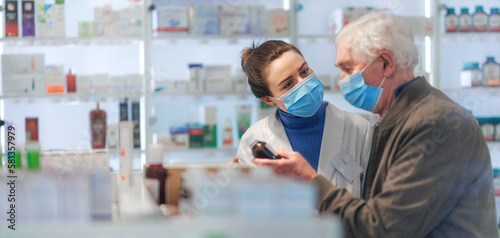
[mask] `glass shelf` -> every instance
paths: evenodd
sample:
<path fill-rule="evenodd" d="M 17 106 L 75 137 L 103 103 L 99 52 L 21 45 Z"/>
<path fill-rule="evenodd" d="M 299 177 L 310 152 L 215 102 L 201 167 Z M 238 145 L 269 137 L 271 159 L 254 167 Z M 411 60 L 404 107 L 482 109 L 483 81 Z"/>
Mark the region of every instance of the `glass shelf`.
<path fill-rule="evenodd" d="M 162 35 L 154 36 L 152 39 L 153 42 L 164 42 L 172 44 L 176 44 L 179 41 L 196 41 L 200 44 L 208 44 L 217 41 L 222 41 L 226 43 L 235 44 L 242 40 L 258 40 L 263 41 L 273 39 L 279 39 L 283 40 L 290 39 L 289 35 L 278 36 L 260 35 L 232 35 L 228 36 L 218 35 L 203 35 L 175 34 L 169 35 Z"/>
<path fill-rule="evenodd" d="M 299 35 L 298 38 L 299 43 L 334 43 L 335 37 L 335 35 L 327 34 L 323 34 L 325 35 Z"/>
<path fill-rule="evenodd" d="M 443 92 L 447 94 L 459 95 L 462 94 L 472 94 L 483 95 L 487 94 L 493 96 L 497 95 L 500 96 L 500 87 L 468 87 L 464 88 L 446 89 L 442 89 Z"/>
<path fill-rule="evenodd" d="M 34 102 L 35 99 L 46 99 L 50 100 L 54 102 L 59 102 L 66 101 L 64 102 L 85 101 L 101 101 L 108 98 L 118 98 L 116 99 L 127 97 L 129 98 L 134 97 L 142 97 L 144 94 L 142 90 L 128 90 L 122 89 L 124 90 L 118 90 L 104 91 L 88 93 L 82 94 L 84 93 L 66 94 L 68 93 L 60 94 L 45 94 L 41 95 L 35 94 L 27 94 L 5 95 L 0 95 L 0 99 L 9 99 L 15 102 L 19 102 L 23 101 Z"/>
<path fill-rule="evenodd" d="M 470 42 L 474 43 L 481 42 L 485 42 L 489 41 L 494 42 L 500 42 L 500 32 L 453 32 L 449 33 L 445 33 L 441 35 L 442 40 L 446 42 L 457 42 L 455 41 L 464 42 Z"/>
<path fill-rule="evenodd" d="M 73 37 L 51 38 L 24 37 L 4 38 L 0 38 L 0 42 L 4 43 L 9 46 L 47 46 L 70 45 L 79 45 L 83 46 L 90 45 L 126 45 L 130 44 L 143 42 L 143 38 L 139 37 L 119 37 L 108 36 L 104 37 Z"/>

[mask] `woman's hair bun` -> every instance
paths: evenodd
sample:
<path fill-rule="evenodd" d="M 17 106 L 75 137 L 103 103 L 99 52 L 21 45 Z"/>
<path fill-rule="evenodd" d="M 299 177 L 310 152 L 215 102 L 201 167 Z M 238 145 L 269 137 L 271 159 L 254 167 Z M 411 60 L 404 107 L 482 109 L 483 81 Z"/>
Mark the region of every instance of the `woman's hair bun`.
<path fill-rule="evenodd" d="M 255 51 L 256 49 L 255 43 L 252 43 L 252 46 L 246 48 L 242 50 L 241 54 L 242 64 L 241 66 L 245 72 L 245 67 L 249 59 Z"/>

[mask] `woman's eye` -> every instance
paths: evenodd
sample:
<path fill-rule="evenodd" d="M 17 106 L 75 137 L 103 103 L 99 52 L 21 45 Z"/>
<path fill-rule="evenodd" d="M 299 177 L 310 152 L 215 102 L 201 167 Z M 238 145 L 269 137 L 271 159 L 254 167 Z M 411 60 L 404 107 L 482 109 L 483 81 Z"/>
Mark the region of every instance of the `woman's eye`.
<path fill-rule="evenodd" d="M 292 81 L 289 81 L 284 87 L 284 89 L 286 89 L 292 86 Z"/>
<path fill-rule="evenodd" d="M 304 69 L 301 73 L 302 75 L 306 75 L 309 71 L 309 69 L 308 68 Z"/>

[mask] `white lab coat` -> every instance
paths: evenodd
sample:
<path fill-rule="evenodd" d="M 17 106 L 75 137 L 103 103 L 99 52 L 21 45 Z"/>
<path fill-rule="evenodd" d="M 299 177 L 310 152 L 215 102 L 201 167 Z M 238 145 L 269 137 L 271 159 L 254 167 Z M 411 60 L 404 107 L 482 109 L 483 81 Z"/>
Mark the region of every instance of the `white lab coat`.
<path fill-rule="evenodd" d="M 318 169 L 318 173 L 330 181 L 334 186 L 343 187 L 350 191 L 354 196 L 361 197 L 362 183 L 370 154 L 372 137 L 372 128 L 369 122 L 361 116 L 356 114 L 340 110 L 332 104 L 328 103 L 325 115 L 325 121 L 320 155 Z M 291 151 L 292 148 L 285 131 L 283 125 L 277 116 L 278 111 L 252 125 L 245 133 L 242 137 L 237 152 L 239 163 L 253 165 L 251 149 L 244 143 L 246 139 L 251 133 L 255 139 L 264 141 L 274 148 Z"/>

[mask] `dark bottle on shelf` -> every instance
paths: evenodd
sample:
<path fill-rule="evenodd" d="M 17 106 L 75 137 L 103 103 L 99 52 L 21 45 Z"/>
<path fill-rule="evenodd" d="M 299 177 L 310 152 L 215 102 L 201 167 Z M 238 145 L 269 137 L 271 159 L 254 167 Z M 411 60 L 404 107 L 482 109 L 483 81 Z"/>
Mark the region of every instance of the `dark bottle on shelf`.
<path fill-rule="evenodd" d="M 105 148 L 106 134 L 106 112 L 102 110 L 100 110 L 100 105 L 97 101 L 95 110 L 91 111 L 90 114 L 90 122 L 91 136 L 91 140 L 92 148 L 95 149 L 101 149 Z"/>
<path fill-rule="evenodd" d="M 459 29 L 457 29 L 461 32 L 468 32 L 472 31 L 472 22 L 471 17 L 468 11 L 468 8 L 461 8 L 461 13 L 459 17 Z"/>
<path fill-rule="evenodd" d="M 458 19 L 455 13 L 454 8 L 448 8 L 447 11 L 447 13 L 445 17 L 445 26 L 446 32 L 457 32 L 458 26 Z"/>
<path fill-rule="evenodd" d="M 124 99 L 120 101 L 119 106 L 119 117 L 120 121 L 127 121 L 129 120 L 128 113 L 128 100 L 129 99 L 125 98 Z"/>
<path fill-rule="evenodd" d="M 473 31 L 476 32 L 486 32 L 488 29 L 488 15 L 484 12 L 483 7 L 484 6 L 479 5 L 477 6 L 476 7 L 476 11 L 473 15 L 472 17 Z"/>
<path fill-rule="evenodd" d="M 73 73 L 72 70 L 69 70 L 67 76 L 66 74 L 66 79 L 67 93 L 72 93 L 76 92 L 76 77 Z"/>
<path fill-rule="evenodd" d="M 167 172 L 163 165 L 163 154 L 164 150 L 162 145 L 155 144 L 148 147 L 148 156 L 146 159 L 146 163 L 144 171 L 145 178 L 145 182 L 146 186 L 151 193 L 158 205 L 167 204 L 166 195 L 166 186 Z"/>
<path fill-rule="evenodd" d="M 133 134 L 133 147 L 136 148 L 141 148 L 140 125 L 140 102 L 138 101 L 133 101 L 131 104 L 131 119 L 134 123 Z"/>

